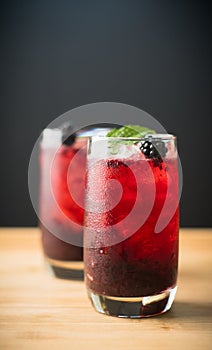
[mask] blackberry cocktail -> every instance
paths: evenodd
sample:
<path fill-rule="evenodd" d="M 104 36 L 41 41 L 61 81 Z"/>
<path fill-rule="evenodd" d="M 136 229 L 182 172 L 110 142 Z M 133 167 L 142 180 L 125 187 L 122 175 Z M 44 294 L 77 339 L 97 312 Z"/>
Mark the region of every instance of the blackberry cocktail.
<path fill-rule="evenodd" d="M 92 138 L 88 157 L 84 243 L 85 276 L 88 293 L 97 311 L 111 315 L 123 317 L 144 317 L 162 313 L 170 309 L 176 290 L 178 255 L 179 211 L 178 206 L 178 171 L 176 146 L 174 137 L 170 135 L 160 135 L 154 134 L 143 139 L 105 138 Z"/>
<path fill-rule="evenodd" d="M 52 270 L 57 277 L 72 279 L 83 279 L 83 231 L 84 209 L 85 180 L 86 168 L 87 146 L 88 136 L 100 134 L 104 136 L 109 129 L 102 127 L 82 129 L 73 133 L 69 122 L 57 128 L 53 129 L 48 128 L 43 130 L 42 141 L 40 147 L 40 186 L 39 211 L 40 225 L 42 232 L 42 244 L 46 259 Z"/>
<path fill-rule="evenodd" d="M 86 160 L 86 150 L 87 138 L 74 135 L 68 138 L 63 139 L 63 134 L 61 129 L 45 129 L 43 133 L 43 139 L 40 149 L 40 196 L 39 203 L 40 211 L 39 215 L 40 219 L 40 225 L 42 232 L 42 244 L 46 259 L 57 277 L 74 279 L 83 278 L 83 228 L 85 176 Z"/>

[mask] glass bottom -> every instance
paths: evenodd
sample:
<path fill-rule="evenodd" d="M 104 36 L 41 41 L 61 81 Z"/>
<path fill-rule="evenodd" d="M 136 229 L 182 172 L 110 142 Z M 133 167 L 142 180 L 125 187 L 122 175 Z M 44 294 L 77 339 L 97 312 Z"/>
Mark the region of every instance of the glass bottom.
<path fill-rule="evenodd" d="M 161 314 L 167 312 L 171 307 L 175 297 L 177 289 L 177 286 L 166 290 L 159 294 L 150 296 L 140 297 L 116 297 L 101 295 L 94 294 L 92 291 L 88 290 L 88 295 L 96 311 L 105 314 L 118 317 L 125 318 L 140 318 L 149 317 Z"/>
<path fill-rule="evenodd" d="M 73 280 L 83 280 L 84 278 L 84 263 L 81 261 L 66 261 L 51 259 L 47 257 L 45 259 L 47 267 L 54 276 L 58 278 Z"/>

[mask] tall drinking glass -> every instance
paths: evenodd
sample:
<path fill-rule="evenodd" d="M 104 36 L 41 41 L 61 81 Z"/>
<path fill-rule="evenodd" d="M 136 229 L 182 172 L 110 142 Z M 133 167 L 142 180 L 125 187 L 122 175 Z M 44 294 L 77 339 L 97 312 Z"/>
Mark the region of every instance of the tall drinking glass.
<path fill-rule="evenodd" d="M 130 138 L 122 138 L 92 137 L 89 142 L 85 204 L 84 251 L 85 277 L 88 294 L 95 309 L 99 312 L 114 316 L 136 318 L 146 317 L 163 313 L 170 309 L 177 289 L 178 251 L 179 218 L 178 191 L 178 164 L 176 144 L 176 139 L 173 135 L 165 134 L 147 135 L 144 139 Z"/>
<path fill-rule="evenodd" d="M 83 279 L 83 251 L 82 247 L 83 235 L 82 225 L 84 212 L 83 208 L 84 192 L 86 153 L 85 147 L 87 139 L 83 137 L 77 137 L 73 134 L 71 139 L 63 140 L 63 129 L 52 129 L 48 128 L 43 130 L 42 141 L 40 147 L 40 186 L 39 209 L 40 226 L 42 233 L 42 245 L 45 256 L 45 261 L 55 276 L 62 278 L 73 279 Z M 77 160 L 74 169 L 69 170 L 72 161 L 77 154 Z M 78 200 L 76 204 L 76 196 Z"/>
<path fill-rule="evenodd" d="M 40 227 L 42 232 L 42 244 L 46 262 L 56 277 L 68 279 L 83 279 L 83 228 L 84 206 L 86 160 L 87 153 L 86 151 L 88 136 L 96 134 L 105 134 L 109 130 L 104 128 L 93 128 L 80 130 L 74 134 L 72 133 L 71 124 L 65 124 L 58 128 L 48 128 L 44 129 L 40 146 L 40 185 L 39 208 Z"/>

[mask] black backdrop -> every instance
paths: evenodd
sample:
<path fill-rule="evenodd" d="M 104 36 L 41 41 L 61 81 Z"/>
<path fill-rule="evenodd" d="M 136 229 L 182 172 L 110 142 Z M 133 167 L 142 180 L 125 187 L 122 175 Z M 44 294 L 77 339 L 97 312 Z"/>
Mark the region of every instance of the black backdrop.
<path fill-rule="evenodd" d="M 27 180 L 28 162 L 32 148 L 42 128 L 59 115 L 77 106 L 98 101 L 110 101 L 126 103 L 145 110 L 159 120 L 167 130 L 177 135 L 179 139 L 179 146 L 184 176 L 184 185 L 181 203 L 181 226 L 212 226 L 211 203 L 211 177 L 212 163 L 210 138 L 211 132 L 211 102 L 212 98 L 211 49 L 211 9 L 208 2 L 142 0 L 73 1 L 69 0 L 52 0 L 18 1 L 6 0 L 0 2 L 1 12 L 0 24 L 1 28 L 1 102 L 0 106 L 1 118 L 1 169 L 0 173 L 1 187 L 1 203 L 0 226 L 21 226 L 36 225 L 37 220 L 28 195 Z"/>

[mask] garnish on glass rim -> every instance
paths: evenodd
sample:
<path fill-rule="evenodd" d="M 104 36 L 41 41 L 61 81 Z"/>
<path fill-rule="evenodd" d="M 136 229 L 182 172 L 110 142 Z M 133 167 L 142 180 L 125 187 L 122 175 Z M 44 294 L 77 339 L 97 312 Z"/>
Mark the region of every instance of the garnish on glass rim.
<path fill-rule="evenodd" d="M 110 137 L 117 138 L 115 137 L 132 138 L 138 138 L 143 139 L 146 135 L 150 134 L 154 134 L 157 133 L 153 130 L 139 125 L 126 125 L 119 128 L 120 129 L 115 128 L 107 133 L 106 137 Z M 112 155 L 113 154 L 117 154 L 119 149 L 119 146 L 117 142 L 113 142 L 113 140 L 111 140 L 111 146 L 110 146 Z M 121 140 L 121 144 L 130 145 L 132 145 L 136 142 L 132 140 Z"/>
<path fill-rule="evenodd" d="M 126 125 L 119 128 L 120 129 L 115 128 L 107 133 L 106 137 L 135 137 L 142 138 L 146 136 L 148 134 L 154 134 L 157 132 L 153 130 L 146 127 L 141 126 L 137 125 Z"/>

